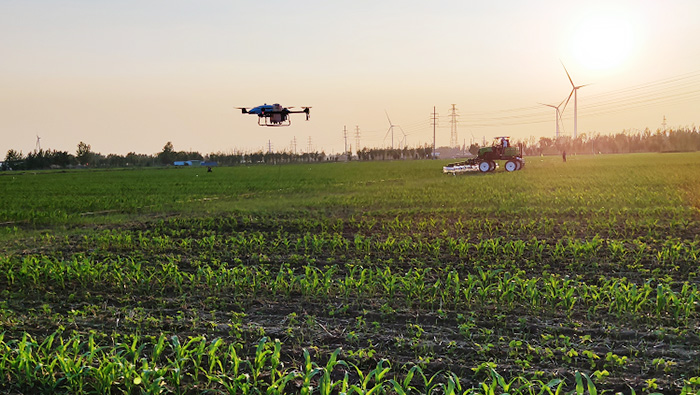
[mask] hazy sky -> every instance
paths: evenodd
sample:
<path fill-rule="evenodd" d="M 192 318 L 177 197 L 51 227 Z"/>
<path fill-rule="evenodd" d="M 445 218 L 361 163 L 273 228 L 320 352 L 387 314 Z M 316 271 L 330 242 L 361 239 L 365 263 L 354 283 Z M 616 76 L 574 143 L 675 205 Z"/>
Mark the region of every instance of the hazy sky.
<path fill-rule="evenodd" d="M 385 110 L 393 121 L 395 145 L 403 138 L 411 146 L 432 142 L 431 112 L 436 105 L 439 121 L 437 145 L 448 145 L 450 138 L 449 109 L 457 104 L 459 142 L 506 134 L 518 139 L 555 135 L 555 110 L 538 103 L 558 104 L 569 96 L 572 87 L 560 62 L 564 62 L 576 85 L 591 84 L 578 90 L 578 133 L 607 133 L 661 127 L 665 115 L 669 127 L 692 126 L 700 120 L 700 0 L 574 1 L 562 0 L 496 1 L 182 1 L 0 0 L 0 160 L 10 148 L 30 153 L 40 135 L 42 148 L 74 152 L 80 140 L 90 144 L 94 152 L 125 154 L 130 151 L 149 154 L 160 152 L 168 140 L 178 149 L 205 152 L 266 149 L 269 140 L 274 150 L 289 149 L 295 137 L 299 152 L 311 147 L 331 153 L 343 151 L 343 126 L 348 128 L 348 145 L 356 146 L 355 127 L 359 126 L 361 146 L 379 147 L 391 144 Z M 240 113 L 234 106 L 255 106 L 264 103 L 312 107 L 310 122 L 292 114 L 292 126 L 284 128 L 257 127 L 257 117 Z M 563 114 L 562 134 L 573 135 L 573 97 Z"/>

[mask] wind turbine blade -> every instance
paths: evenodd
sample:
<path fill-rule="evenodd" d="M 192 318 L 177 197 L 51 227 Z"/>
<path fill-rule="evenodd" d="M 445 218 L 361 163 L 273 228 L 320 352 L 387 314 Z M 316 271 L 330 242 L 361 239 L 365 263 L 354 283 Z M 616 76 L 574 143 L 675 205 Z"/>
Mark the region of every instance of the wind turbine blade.
<path fill-rule="evenodd" d="M 571 92 L 567 99 L 566 98 L 566 103 L 565 103 L 563 108 L 562 111 L 563 112 L 568 104 L 568 101 L 569 103 L 571 97 L 575 91 L 575 87 Z"/>
<path fill-rule="evenodd" d="M 387 117 L 389 124 L 393 126 L 388 115 L 388 113 L 385 109 L 385 113 Z"/>
<path fill-rule="evenodd" d="M 406 133 L 405 133 L 400 125 L 398 125 L 399 128 L 404 136 L 406 136 Z"/>
<path fill-rule="evenodd" d="M 556 106 L 548 104 L 542 103 L 538 103 L 538 104 L 554 108 L 558 108 Z"/>
<path fill-rule="evenodd" d="M 387 131 L 384 138 L 383 142 L 385 141 L 388 136 L 390 131 L 392 130 L 392 126 L 390 126 Z"/>
<path fill-rule="evenodd" d="M 564 65 L 562 61 L 562 65 L 564 68 L 568 78 L 569 79 L 572 86 L 573 87 L 575 87 L 575 85 L 572 80 L 569 73 L 568 72 L 568 71 Z"/>

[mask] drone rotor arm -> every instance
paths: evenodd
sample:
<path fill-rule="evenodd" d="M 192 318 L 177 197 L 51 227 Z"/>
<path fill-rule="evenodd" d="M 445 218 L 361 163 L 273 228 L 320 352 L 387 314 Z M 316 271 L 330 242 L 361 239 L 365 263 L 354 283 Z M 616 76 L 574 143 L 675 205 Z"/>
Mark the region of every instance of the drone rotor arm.
<path fill-rule="evenodd" d="M 306 120 L 309 120 L 310 116 L 310 108 L 312 107 L 303 107 L 302 106 L 303 110 L 295 111 L 285 111 L 288 113 L 302 113 L 306 114 Z M 287 107 L 290 108 L 294 108 L 292 107 Z"/>

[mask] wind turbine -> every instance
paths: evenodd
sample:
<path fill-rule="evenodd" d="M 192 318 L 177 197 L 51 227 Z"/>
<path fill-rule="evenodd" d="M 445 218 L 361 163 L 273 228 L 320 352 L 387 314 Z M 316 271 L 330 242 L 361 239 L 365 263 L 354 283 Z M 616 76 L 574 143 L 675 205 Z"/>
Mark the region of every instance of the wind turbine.
<path fill-rule="evenodd" d="M 562 100 L 562 101 L 559 105 L 555 106 L 550 104 L 540 103 L 539 104 L 550 107 L 555 109 L 555 122 L 556 128 L 555 126 L 556 131 L 555 135 L 556 139 L 558 139 L 560 135 L 560 131 L 559 125 L 561 118 L 561 113 L 559 108 L 563 103 L 564 105 L 564 100 Z"/>
<path fill-rule="evenodd" d="M 35 147 L 35 153 L 41 151 L 41 147 L 40 142 L 41 138 L 37 133 L 36 138 L 37 136 Z"/>
<path fill-rule="evenodd" d="M 399 143 L 401 147 L 407 148 L 406 147 L 408 146 L 407 142 L 407 138 L 408 136 L 404 131 L 400 125 L 395 125 L 398 126 L 401 131 L 403 136 Z"/>
<path fill-rule="evenodd" d="M 562 66 L 563 66 L 572 86 L 572 90 L 564 106 L 564 110 L 572 95 L 574 96 L 574 137 L 574 141 L 577 137 L 577 93 L 578 89 L 590 84 L 587 84 L 576 86 L 573 81 L 568 72 L 562 61 Z"/>
<path fill-rule="evenodd" d="M 391 121 L 386 110 L 385 109 L 385 113 L 387 117 L 389 124 L 390 125 L 385 135 L 384 141 L 388 135 L 390 131 L 391 133 L 391 142 L 392 140 L 391 148 L 394 149 L 394 128 L 395 126 L 399 126 L 400 129 L 400 126 L 398 125 L 393 125 Z M 402 132 L 404 131 L 401 128 Z M 405 137 L 405 132 L 404 135 Z"/>

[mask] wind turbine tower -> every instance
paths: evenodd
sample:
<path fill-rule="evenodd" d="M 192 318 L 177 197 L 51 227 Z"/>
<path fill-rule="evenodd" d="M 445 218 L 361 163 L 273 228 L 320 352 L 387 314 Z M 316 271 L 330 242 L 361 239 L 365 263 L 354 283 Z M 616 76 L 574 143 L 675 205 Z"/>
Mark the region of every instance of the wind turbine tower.
<path fill-rule="evenodd" d="M 405 148 L 408 146 L 407 139 L 407 134 L 405 133 L 400 125 L 397 125 L 401 131 L 403 136 L 399 143 L 400 144 L 399 149 Z"/>
<path fill-rule="evenodd" d="M 539 103 L 545 106 L 550 107 L 555 109 L 555 138 L 559 140 L 560 134 L 560 126 L 559 128 L 561 118 L 560 107 L 564 102 L 563 100 L 558 106 L 550 105 L 551 104 Z"/>
<path fill-rule="evenodd" d="M 562 63 L 568 78 L 572 86 L 572 90 L 564 106 L 565 109 L 572 95 L 574 96 L 574 136 L 573 134 L 574 141 L 577 137 L 577 93 L 578 89 L 588 85 L 588 84 L 581 85 L 577 86 L 574 84 L 572 79 L 566 68 Z"/>

